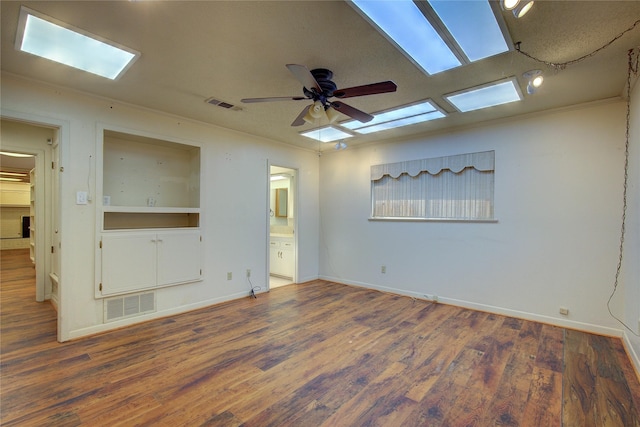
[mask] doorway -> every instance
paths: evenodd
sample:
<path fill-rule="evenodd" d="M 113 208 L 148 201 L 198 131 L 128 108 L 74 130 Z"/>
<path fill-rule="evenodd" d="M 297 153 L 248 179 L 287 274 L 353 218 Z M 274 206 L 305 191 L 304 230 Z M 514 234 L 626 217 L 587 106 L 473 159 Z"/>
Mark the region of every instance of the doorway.
<path fill-rule="evenodd" d="M 269 289 L 296 283 L 297 275 L 297 237 L 296 233 L 297 223 L 297 170 L 282 166 L 270 165 L 269 170 L 269 249 L 268 265 L 269 277 Z"/>
<path fill-rule="evenodd" d="M 60 225 L 58 211 L 58 188 L 59 182 L 58 167 L 58 128 L 29 122 L 2 118 L 1 123 L 2 151 L 9 154 L 2 154 L 1 170 L 10 170 L 14 173 L 27 173 L 29 177 L 25 190 L 28 195 L 24 204 L 29 220 L 29 233 L 23 255 L 30 259 L 35 271 L 35 280 L 31 284 L 35 298 L 39 302 L 50 301 L 55 309 L 59 308 L 58 282 L 60 261 L 59 256 Z M 16 157 L 16 155 L 31 156 L 32 164 L 28 166 L 21 164 L 18 160 L 26 157 Z M 60 316 L 58 316 L 58 334 Z"/>

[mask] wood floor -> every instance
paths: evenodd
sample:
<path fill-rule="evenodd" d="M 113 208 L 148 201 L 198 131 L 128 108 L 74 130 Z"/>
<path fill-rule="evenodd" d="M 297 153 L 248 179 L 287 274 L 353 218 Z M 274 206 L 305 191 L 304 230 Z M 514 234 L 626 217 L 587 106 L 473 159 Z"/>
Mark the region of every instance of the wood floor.
<path fill-rule="evenodd" d="M 2 251 L 0 420 L 3 426 L 304 426 L 625 426 L 640 426 L 640 384 L 619 340 L 532 322 L 321 281 L 283 287 L 265 294 L 135 326 L 63 344 L 55 342 L 56 313 L 48 303 L 34 303 L 33 269 L 24 250 Z"/>

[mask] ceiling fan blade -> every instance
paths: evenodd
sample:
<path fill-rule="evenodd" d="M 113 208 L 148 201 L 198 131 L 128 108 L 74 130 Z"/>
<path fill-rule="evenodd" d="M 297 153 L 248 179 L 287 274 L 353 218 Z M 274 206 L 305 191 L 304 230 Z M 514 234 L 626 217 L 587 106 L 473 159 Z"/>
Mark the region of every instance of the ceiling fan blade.
<path fill-rule="evenodd" d="M 302 96 L 292 96 L 288 97 L 278 97 L 256 98 L 249 98 L 241 99 L 241 102 L 246 103 L 251 103 L 268 102 L 277 101 L 300 100 L 306 100 L 309 98 Z"/>
<path fill-rule="evenodd" d="M 290 71 L 300 82 L 303 86 L 309 90 L 314 89 L 320 94 L 322 90 L 314 77 L 311 73 L 306 67 L 302 65 L 292 64 L 287 64 L 286 66 Z"/>
<path fill-rule="evenodd" d="M 365 123 L 370 121 L 375 117 L 371 115 L 348 105 L 339 101 L 335 101 L 330 103 L 332 107 L 338 111 L 359 121 Z"/>
<path fill-rule="evenodd" d="M 343 89 L 339 89 L 333 92 L 333 96 L 339 98 L 345 98 L 368 95 L 392 92 L 396 92 L 397 86 L 393 81 L 385 81 L 383 82 L 375 83 L 359 86 Z"/>
<path fill-rule="evenodd" d="M 310 107 L 305 107 L 297 117 L 292 123 L 291 126 L 300 126 L 306 123 L 304 119 L 303 119 L 305 116 L 309 108 Z"/>

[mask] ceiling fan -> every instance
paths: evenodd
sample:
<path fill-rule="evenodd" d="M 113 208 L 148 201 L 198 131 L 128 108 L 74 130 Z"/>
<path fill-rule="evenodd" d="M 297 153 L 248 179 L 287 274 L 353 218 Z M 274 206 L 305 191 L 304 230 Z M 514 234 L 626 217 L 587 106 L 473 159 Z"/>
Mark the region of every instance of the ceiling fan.
<path fill-rule="evenodd" d="M 295 100 L 310 100 L 314 101 L 309 107 L 305 107 L 290 126 L 300 126 L 306 122 L 312 123 L 317 119 L 323 118 L 330 123 L 336 120 L 339 112 L 359 121 L 365 123 L 372 120 L 373 116 L 338 100 L 333 101 L 329 99 L 334 97 L 339 99 L 376 94 L 391 92 L 395 92 L 397 87 L 393 81 L 387 81 L 342 89 L 337 89 L 337 85 L 332 81 L 333 72 L 323 68 L 314 69 L 310 71 L 303 65 L 287 64 L 286 66 L 295 77 L 302 83 L 304 96 L 274 97 L 262 98 L 247 98 L 240 100 L 244 103 L 250 103 Z"/>

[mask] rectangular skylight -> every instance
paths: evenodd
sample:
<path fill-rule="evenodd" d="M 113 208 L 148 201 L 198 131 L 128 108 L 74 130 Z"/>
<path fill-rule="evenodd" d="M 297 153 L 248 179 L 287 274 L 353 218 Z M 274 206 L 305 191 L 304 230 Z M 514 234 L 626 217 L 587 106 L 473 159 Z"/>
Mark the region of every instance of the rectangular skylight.
<path fill-rule="evenodd" d="M 117 79 L 140 55 L 140 53 L 79 29 L 30 9 L 22 6 L 19 20 L 18 33 L 16 37 L 16 49 L 113 80 Z"/>
<path fill-rule="evenodd" d="M 504 52 L 509 50 L 505 38 L 488 1 L 429 1 L 429 3 L 468 58 L 472 62 Z"/>
<path fill-rule="evenodd" d="M 431 0 L 418 2 L 407 0 L 384 1 L 380 0 L 352 0 L 351 4 L 375 27 L 411 59 L 415 63 L 428 74 L 434 74 L 494 55 L 508 51 L 507 36 L 499 24 L 498 19 L 488 0 L 460 1 Z"/>
<path fill-rule="evenodd" d="M 353 135 L 350 134 L 331 126 L 314 129 L 309 131 L 301 132 L 301 135 L 322 142 L 329 142 L 352 137 Z"/>
<path fill-rule="evenodd" d="M 415 124 L 425 122 L 446 116 L 441 111 L 436 111 L 434 112 L 410 117 L 389 122 L 383 123 L 377 125 L 364 127 L 356 130 L 357 133 L 367 134 Z"/>
<path fill-rule="evenodd" d="M 469 89 L 444 96 L 446 100 L 456 107 L 459 111 L 464 112 L 480 109 L 503 104 L 522 100 L 522 96 L 519 90 L 515 77 Z"/>
<path fill-rule="evenodd" d="M 432 101 L 428 100 L 419 103 L 400 107 L 392 110 L 380 112 L 374 114 L 374 119 L 367 123 L 363 123 L 354 120 L 339 124 L 341 126 L 365 134 L 409 125 L 437 119 L 445 116 L 444 112 L 437 107 Z"/>
<path fill-rule="evenodd" d="M 351 2 L 403 51 L 429 74 L 433 74 L 460 66 L 461 62 L 453 53 L 413 1 L 376 1 L 355 0 Z"/>

